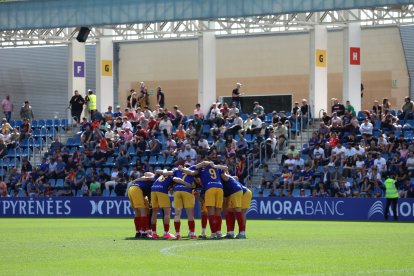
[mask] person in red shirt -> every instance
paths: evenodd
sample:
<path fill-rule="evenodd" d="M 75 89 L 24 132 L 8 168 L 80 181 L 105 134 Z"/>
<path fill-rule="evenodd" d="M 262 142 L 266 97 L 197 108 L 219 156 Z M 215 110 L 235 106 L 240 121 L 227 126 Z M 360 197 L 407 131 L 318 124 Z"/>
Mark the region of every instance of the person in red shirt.
<path fill-rule="evenodd" d="M 336 132 L 332 132 L 331 134 L 331 138 L 329 139 L 329 143 L 332 148 L 336 147 L 336 146 L 340 140 L 339 139 L 337 136 Z"/>
<path fill-rule="evenodd" d="M 230 108 L 229 110 L 228 105 L 227 103 L 224 103 L 222 108 L 220 110 L 221 114 L 222 114 L 224 119 L 225 119 L 229 116 L 230 112 Z"/>
<path fill-rule="evenodd" d="M 148 134 L 147 130 L 143 129 L 139 124 L 137 127 L 136 133 L 135 131 L 135 136 L 140 137 L 140 136 L 144 138 L 144 140 L 147 140 L 148 138 Z"/>
<path fill-rule="evenodd" d="M 155 120 L 153 116 L 150 116 L 148 123 L 148 131 L 149 131 L 151 135 L 155 135 L 155 134 L 158 130 L 158 124 L 157 120 Z"/>

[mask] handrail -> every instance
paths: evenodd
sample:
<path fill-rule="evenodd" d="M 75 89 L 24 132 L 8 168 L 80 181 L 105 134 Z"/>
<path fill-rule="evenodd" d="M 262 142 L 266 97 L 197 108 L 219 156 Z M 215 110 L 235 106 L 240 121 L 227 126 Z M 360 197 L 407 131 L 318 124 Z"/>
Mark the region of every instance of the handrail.
<path fill-rule="evenodd" d="M 265 143 L 265 141 L 261 142 L 259 146 L 260 150 L 259 153 L 259 157 L 260 165 L 263 165 L 262 156 L 262 150 Z M 265 154 L 264 152 L 265 156 L 265 161 L 266 159 L 266 150 L 264 150 Z"/>
<path fill-rule="evenodd" d="M 318 115 L 319 115 L 319 119 L 321 119 L 322 118 L 321 113 L 322 111 L 322 113 L 326 111 L 324 109 L 320 109 Z"/>

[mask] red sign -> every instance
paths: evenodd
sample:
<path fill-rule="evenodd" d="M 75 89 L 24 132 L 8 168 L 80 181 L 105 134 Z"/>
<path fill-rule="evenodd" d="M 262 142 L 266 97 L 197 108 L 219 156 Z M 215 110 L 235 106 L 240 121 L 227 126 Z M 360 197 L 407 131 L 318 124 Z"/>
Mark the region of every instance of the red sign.
<path fill-rule="evenodd" d="M 360 65 L 360 60 L 361 62 L 360 55 L 360 48 L 358 47 L 351 47 L 350 50 L 350 64 L 353 65 Z"/>

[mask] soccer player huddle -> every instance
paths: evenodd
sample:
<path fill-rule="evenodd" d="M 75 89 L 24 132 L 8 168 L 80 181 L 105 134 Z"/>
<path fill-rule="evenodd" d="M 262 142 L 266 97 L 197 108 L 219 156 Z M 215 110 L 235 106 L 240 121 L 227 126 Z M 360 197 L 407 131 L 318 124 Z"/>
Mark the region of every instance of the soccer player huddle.
<path fill-rule="evenodd" d="M 136 232 L 135 238 L 156 239 L 160 238 L 169 239 L 180 239 L 182 236 L 180 232 L 181 224 L 180 219 L 184 207 L 188 218 L 188 239 L 206 239 L 206 227 L 209 222 L 212 239 L 231 238 L 246 239 L 246 213 L 249 208 L 252 197 L 252 192 L 238 181 L 237 177 L 230 175 L 227 166 L 217 165 L 210 161 L 204 161 L 198 164 L 191 166 L 187 164 L 171 170 L 158 170 L 154 173 L 147 172 L 141 177 L 135 180 L 127 192 L 135 213 L 134 221 Z M 199 236 L 195 235 L 194 208 L 196 197 L 201 203 L 201 226 L 202 230 Z M 174 220 L 175 235 L 169 233 L 170 225 L 171 203 L 169 197 L 169 192 L 173 192 L 175 213 Z M 164 234 L 160 237 L 157 233 L 157 214 L 160 209 L 163 214 Z M 223 236 L 221 232 L 222 224 L 222 212 L 224 212 L 227 228 L 227 234 Z M 239 233 L 235 236 L 234 232 L 236 220 L 239 228 Z"/>

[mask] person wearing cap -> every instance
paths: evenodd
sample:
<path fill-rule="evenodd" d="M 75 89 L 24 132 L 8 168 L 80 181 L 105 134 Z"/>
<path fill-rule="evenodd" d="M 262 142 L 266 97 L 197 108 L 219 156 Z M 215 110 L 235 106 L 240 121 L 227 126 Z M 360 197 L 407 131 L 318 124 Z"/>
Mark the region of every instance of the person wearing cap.
<path fill-rule="evenodd" d="M 81 94 L 80 96 L 78 89 L 74 91 L 74 97 L 73 95 L 69 103 L 69 107 L 71 110 L 71 116 L 76 119 L 76 124 L 79 124 L 80 122 L 80 117 L 82 113 L 83 109 L 83 105 L 85 104 L 85 101 Z"/>
<path fill-rule="evenodd" d="M 265 120 L 265 117 L 263 105 L 262 107 L 259 103 L 259 102 L 256 101 L 254 102 L 253 113 L 256 113 L 258 117 L 262 120 Z"/>
<path fill-rule="evenodd" d="M 385 191 L 386 203 L 384 213 L 384 217 L 385 221 L 388 221 L 388 218 L 390 206 L 392 207 L 393 217 L 394 221 L 398 220 L 397 208 L 399 195 L 395 184 L 396 182 L 392 173 L 390 173 L 384 183 Z"/>
<path fill-rule="evenodd" d="M 242 84 L 240 83 L 236 83 L 236 88 L 233 89 L 232 94 L 232 102 L 234 102 L 235 103 L 237 108 L 238 108 L 240 113 L 242 112 L 241 101 L 240 96 L 244 95 L 240 92 L 240 91 Z"/>
<path fill-rule="evenodd" d="M 113 118 L 122 117 L 123 115 L 123 113 L 122 113 L 120 105 L 116 105 L 116 109 L 114 113 L 113 114 Z"/>
<path fill-rule="evenodd" d="M 93 91 L 89 89 L 88 91 L 88 95 L 85 97 L 85 101 L 88 107 L 90 114 L 91 118 L 97 111 L 97 100 L 96 96 L 93 92 Z"/>
<path fill-rule="evenodd" d="M 26 100 L 20 110 L 20 116 L 22 120 L 25 119 L 29 120 L 30 121 L 35 118 L 34 117 L 34 116 L 32 108 L 29 103 L 30 102 Z"/>

